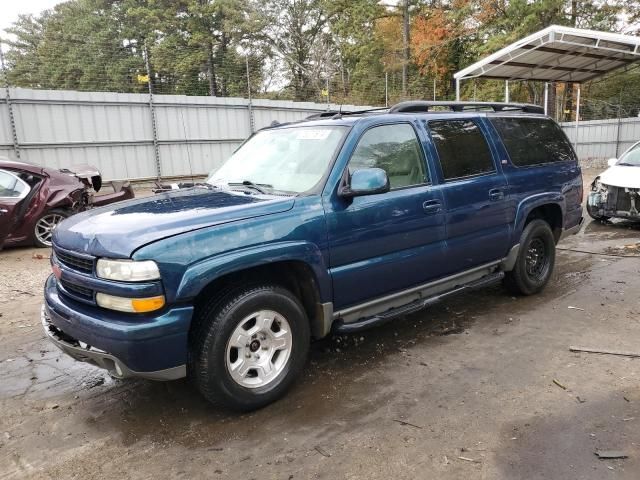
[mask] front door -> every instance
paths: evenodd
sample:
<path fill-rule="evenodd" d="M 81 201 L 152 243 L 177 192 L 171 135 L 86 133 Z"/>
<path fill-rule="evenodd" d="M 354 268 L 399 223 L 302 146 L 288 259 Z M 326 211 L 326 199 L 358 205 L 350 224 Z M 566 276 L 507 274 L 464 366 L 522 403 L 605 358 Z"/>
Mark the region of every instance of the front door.
<path fill-rule="evenodd" d="M 330 268 L 334 290 L 334 306 L 336 310 L 355 305 L 380 296 L 405 289 L 439 276 L 445 267 L 445 205 L 440 187 L 432 185 L 422 146 L 411 122 L 372 126 L 362 134 L 348 163 L 349 174 L 360 168 L 376 167 L 384 169 L 389 177 L 391 189 L 386 193 L 344 199 L 337 195 L 337 188 L 325 204 L 330 252 Z"/>
<path fill-rule="evenodd" d="M 483 126 L 480 119 L 458 119 L 436 120 L 426 122 L 435 150 L 434 155 L 439 161 L 441 178 L 447 210 L 446 219 L 447 237 L 448 273 L 459 272 L 503 258 L 508 252 L 513 219 L 513 211 L 510 207 L 507 199 L 508 185 L 483 131 Z"/>
<path fill-rule="evenodd" d="M 6 238 L 10 234 L 15 222 L 15 217 L 20 203 L 26 197 L 30 190 L 29 186 L 14 174 L 5 170 L 0 170 L 0 250 Z"/>

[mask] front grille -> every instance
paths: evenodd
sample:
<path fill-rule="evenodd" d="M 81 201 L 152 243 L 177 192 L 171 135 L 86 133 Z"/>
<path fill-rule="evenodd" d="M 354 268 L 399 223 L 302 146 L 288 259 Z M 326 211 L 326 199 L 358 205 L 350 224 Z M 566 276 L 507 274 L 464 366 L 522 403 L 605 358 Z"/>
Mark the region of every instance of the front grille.
<path fill-rule="evenodd" d="M 73 254 L 73 253 L 54 248 L 55 255 L 59 262 L 67 267 L 80 272 L 92 274 L 94 265 L 94 259 L 90 257 L 81 256 Z"/>
<path fill-rule="evenodd" d="M 89 300 L 93 300 L 93 294 L 94 294 L 93 290 L 68 282 L 64 280 L 60 280 L 60 283 L 64 289 L 69 293 L 76 296 Z"/>

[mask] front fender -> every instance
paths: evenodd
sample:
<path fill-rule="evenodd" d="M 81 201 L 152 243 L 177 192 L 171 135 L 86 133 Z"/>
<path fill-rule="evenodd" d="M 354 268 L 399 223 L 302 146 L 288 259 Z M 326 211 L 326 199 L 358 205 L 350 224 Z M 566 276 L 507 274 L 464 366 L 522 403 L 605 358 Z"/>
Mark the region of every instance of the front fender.
<path fill-rule="evenodd" d="M 546 192 L 527 197 L 520 202 L 517 207 L 514 228 L 516 239 L 518 239 L 524 228 L 527 217 L 534 209 L 543 205 L 552 204 L 558 205 L 560 207 L 562 214 L 562 218 L 565 218 L 566 208 L 566 199 L 562 193 L 554 192 Z"/>
<path fill-rule="evenodd" d="M 297 261 L 302 262 L 309 266 L 314 273 L 319 292 L 321 302 L 331 302 L 331 281 L 321 252 L 317 245 L 304 241 L 288 241 L 266 245 L 256 246 L 238 250 L 208 258 L 189 266 L 182 277 L 176 293 L 176 300 L 185 301 L 194 298 L 211 282 L 228 274 L 271 263 L 285 261 Z"/>

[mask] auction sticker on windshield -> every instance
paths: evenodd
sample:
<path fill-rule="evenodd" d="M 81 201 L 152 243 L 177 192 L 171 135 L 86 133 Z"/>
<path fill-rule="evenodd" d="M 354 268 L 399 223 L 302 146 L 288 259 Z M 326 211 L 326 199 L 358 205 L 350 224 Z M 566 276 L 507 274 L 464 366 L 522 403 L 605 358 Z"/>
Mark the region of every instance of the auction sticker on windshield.
<path fill-rule="evenodd" d="M 331 132 L 331 129 L 308 129 L 302 128 L 297 134 L 296 139 L 303 140 L 323 140 L 327 139 Z"/>

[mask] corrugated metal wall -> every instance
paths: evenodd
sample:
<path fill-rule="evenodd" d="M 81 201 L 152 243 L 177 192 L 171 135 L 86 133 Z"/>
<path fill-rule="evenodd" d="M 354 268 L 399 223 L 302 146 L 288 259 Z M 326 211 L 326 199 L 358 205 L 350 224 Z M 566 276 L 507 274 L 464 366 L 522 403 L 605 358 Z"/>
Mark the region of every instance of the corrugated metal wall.
<path fill-rule="evenodd" d="M 579 123 L 577 139 L 578 139 L 577 152 L 579 158 L 583 164 L 601 167 L 606 166 L 606 160 L 610 158 L 616 158 L 640 139 L 640 118 L 629 118 L 605 120 L 585 121 Z M 576 137 L 576 124 L 567 122 L 560 124 L 573 145 Z"/>
<path fill-rule="evenodd" d="M 106 180 L 152 178 L 157 175 L 149 95 L 88 92 L 9 89 L 14 114 L 21 160 L 50 167 L 67 167 L 77 164 L 91 164 L 98 167 Z M 156 120 L 161 172 L 163 176 L 203 175 L 225 160 L 241 142 L 250 135 L 249 103 L 247 99 L 161 95 L 154 95 L 153 102 Z M 254 100 L 252 106 L 255 129 L 270 125 L 275 120 L 282 122 L 299 120 L 313 113 L 324 111 L 327 105 L 305 102 Z M 6 99 L 0 100 L 0 155 L 16 159 Z M 344 104 L 343 110 L 367 108 Z"/>

